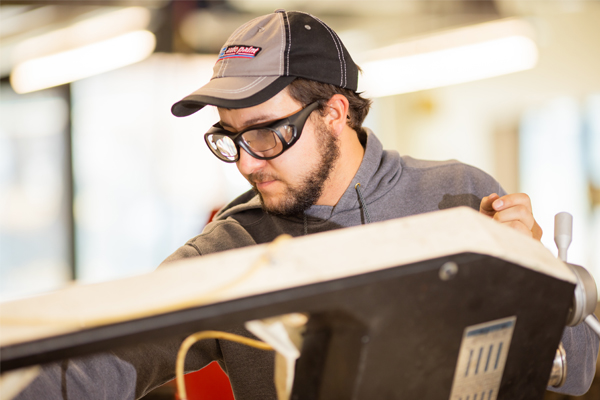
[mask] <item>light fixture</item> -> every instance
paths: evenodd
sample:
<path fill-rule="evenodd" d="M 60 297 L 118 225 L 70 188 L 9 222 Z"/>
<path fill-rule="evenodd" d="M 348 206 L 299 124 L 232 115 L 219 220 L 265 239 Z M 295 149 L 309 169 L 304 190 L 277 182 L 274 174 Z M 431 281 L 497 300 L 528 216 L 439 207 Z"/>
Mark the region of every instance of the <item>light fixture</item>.
<path fill-rule="evenodd" d="M 140 30 L 88 45 L 63 52 L 29 60 L 17 65 L 10 76 L 10 81 L 15 92 L 21 94 L 56 86 L 105 72 L 141 61 L 149 56 L 154 50 L 156 43 L 155 35 L 145 30 Z"/>
<path fill-rule="evenodd" d="M 130 32 L 146 29 L 151 21 L 151 12 L 145 7 L 132 7 L 116 9 L 110 7 L 108 12 L 104 9 L 92 11 L 80 16 L 78 20 L 65 27 L 31 37 L 19 42 L 15 47 L 11 57 L 16 65 L 30 59 L 37 58 L 74 49 L 122 35 Z"/>
<path fill-rule="evenodd" d="M 149 56 L 155 48 L 156 40 L 152 33 L 145 30 L 151 21 L 151 11 L 144 7 L 111 8 L 86 13 L 78 18 L 79 20 L 66 27 L 32 37 L 17 43 L 12 47 L 10 56 L 12 69 L 10 80 L 14 90 L 18 93 L 25 93 L 63 84 L 104 72 L 140 61 Z"/>
<path fill-rule="evenodd" d="M 472 26 L 432 35 L 369 52 L 363 56 L 361 63 L 363 73 L 358 88 L 372 98 L 418 91 L 478 80 L 530 69 L 536 65 L 538 57 L 537 46 L 532 39 L 533 33 L 531 27 L 525 21 L 509 19 Z"/>

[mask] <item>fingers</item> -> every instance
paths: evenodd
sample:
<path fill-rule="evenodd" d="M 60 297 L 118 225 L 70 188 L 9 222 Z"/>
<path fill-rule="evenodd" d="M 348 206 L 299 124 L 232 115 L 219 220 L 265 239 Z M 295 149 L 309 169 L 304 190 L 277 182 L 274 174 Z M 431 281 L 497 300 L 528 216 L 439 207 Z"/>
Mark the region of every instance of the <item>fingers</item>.
<path fill-rule="evenodd" d="M 542 229 L 534 219 L 534 225 L 531 231 L 532 231 L 532 237 L 537 240 L 540 242 L 543 234 L 543 230 Z"/>
<path fill-rule="evenodd" d="M 510 221 L 504 223 L 505 225 L 510 227 L 530 237 L 534 237 L 532 232 L 523 222 L 519 221 Z"/>
<path fill-rule="evenodd" d="M 483 198 L 480 205 L 480 212 L 490 217 L 499 222 L 507 225 L 537 240 L 541 240 L 542 234 L 542 230 L 533 217 L 531 201 L 528 195 L 523 193 L 519 193 L 511 194 L 500 197 L 495 193 Z"/>
<path fill-rule="evenodd" d="M 523 223 L 520 221 L 512 221 L 505 223 L 510 227 L 530 237 L 536 240 L 541 241 L 541 239 L 543 232 L 541 228 L 534 219 L 534 226 L 530 229 Z"/>
<path fill-rule="evenodd" d="M 501 211 L 512 207 L 519 206 L 525 206 L 529 213 L 532 213 L 531 201 L 528 195 L 524 193 L 515 193 L 513 194 L 509 194 L 495 200 L 492 200 L 492 204 L 491 207 L 496 211 Z M 491 197 L 492 195 L 488 196 Z"/>
<path fill-rule="evenodd" d="M 497 212 L 493 215 L 493 219 L 499 222 L 508 224 L 512 222 L 519 222 L 523 224 L 529 232 L 534 227 L 535 221 L 531 212 L 526 206 L 521 204 L 517 204 L 509 208 L 502 209 L 502 210 Z"/>
<path fill-rule="evenodd" d="M 490 194 L 490 195 L 483 198 L 480 204 L 480 212 L 486 215 L 491 217 L 495 214 L 496 210 L 494 209 L 492 205 L 495 200 L 499 198 L 499 195 L 495 193 Z"/>

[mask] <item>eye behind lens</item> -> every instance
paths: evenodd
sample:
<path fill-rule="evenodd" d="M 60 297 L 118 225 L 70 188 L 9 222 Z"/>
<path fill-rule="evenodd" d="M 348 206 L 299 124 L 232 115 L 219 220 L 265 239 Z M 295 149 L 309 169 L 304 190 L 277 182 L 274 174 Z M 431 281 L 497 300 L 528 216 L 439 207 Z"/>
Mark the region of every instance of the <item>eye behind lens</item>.
<path fill-rule="evenodd" d="M 243 134 L 242 138 L 247 145 L 250 149 L 256 152 L 263 152 L 268 151 L 278 146 L 279 140 L 277 135 L 273 130 L 264 128 L 265 129 L 257 129 L 249 131 Z"/>

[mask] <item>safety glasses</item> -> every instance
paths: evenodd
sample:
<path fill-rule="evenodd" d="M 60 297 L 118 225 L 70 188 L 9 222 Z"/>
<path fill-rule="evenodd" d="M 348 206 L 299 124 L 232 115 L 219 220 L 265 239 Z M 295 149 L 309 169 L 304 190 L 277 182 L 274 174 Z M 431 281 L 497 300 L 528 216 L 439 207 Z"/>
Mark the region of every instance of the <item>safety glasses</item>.
<path fill-rule="evenodd" d="M 233 133 L 226 130 L 218 123 L 211 127 L 204 137 L 209 148 L 220 160 L 231 163 L 239 161 L 240 147 L 253 157 L 262 160 L 269 160 L 277 157 L 294 145 L 300 137 L 305 123 L 309 116 L 318 106 L 318 102 L 314 102 L 291 116 L 260 126 L 251 127 L 238 133 Z"/>

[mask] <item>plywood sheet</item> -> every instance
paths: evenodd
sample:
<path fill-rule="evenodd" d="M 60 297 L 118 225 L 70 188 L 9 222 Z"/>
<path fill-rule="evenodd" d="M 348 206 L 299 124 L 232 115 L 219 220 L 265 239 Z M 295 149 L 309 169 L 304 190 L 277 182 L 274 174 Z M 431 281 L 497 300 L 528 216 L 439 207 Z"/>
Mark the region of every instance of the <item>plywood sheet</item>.
<path fill-rule="evenodd" d="M 575 279 L 570 270 L 540 243 L 467 208 L 457 208 L 297 238 L 279 240 L 267 245 L 254 246 L 181 261 L 144 275 L 94 285 L 75 285 L 46 295 L 0 304 L 0 346 L 6 346 L 108 324 L 180 310 L 191 307 L 220 302 L 273 291 L 336 279 L 461 253 L 476 253 L 490 255 L 565 281 L 574 283 Z"/>

